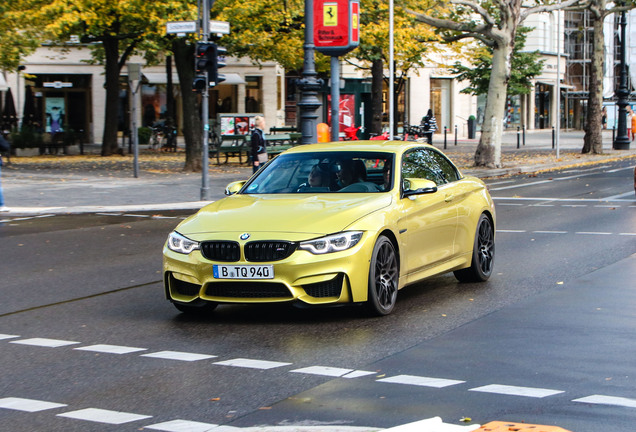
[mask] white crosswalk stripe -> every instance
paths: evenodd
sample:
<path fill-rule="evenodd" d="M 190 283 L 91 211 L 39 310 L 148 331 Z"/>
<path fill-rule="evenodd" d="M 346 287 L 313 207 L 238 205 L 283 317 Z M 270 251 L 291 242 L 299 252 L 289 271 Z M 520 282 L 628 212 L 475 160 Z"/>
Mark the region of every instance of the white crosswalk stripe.
<path fill-rule="evenodd" d="M 36 412 L 68 406 L 68 405 L 38 400 L 10 397 L 0 399 L 0 408 L 29 412 Z"/>
<path fill-rule="evenodd" d="M 213 355 L 200 354 L 174 351 L 159 351 L 161 352 L 150 353 L 140 355 L 143 357 L 159 358 L 164 359 L 184 361 L 193 361 L 204 360 L 213 358 L 218 357 Z"/>
<path fill-rule="evenodd" d="M 83 347 L 73 348 L 76 350 L 98 352 L 102 353 L 119 354 L 125 354 L 148 350 L 145 348 L 141 348 L 122 346 L 102 344 L 97 344 Z"/>
<path fill-rule="evenodd" d="M 448 379 L 428 377 L 408 375 L 397 375 L 399 376 L 390 377 L 377 380 L 379 382 L 402 384 L 438 388 L 442 388 L 463 383 L 466 381 Z"/>
<path fill-rule="evenodd" d="M 101 409 L 93 408 L 84 409 L 60 414 L 56 416 L 88 421 L 118 425 L 141 420 L 151 418 L 152 416 Z"/>
<path fill-rule="evenodd" d="M 565 391 L 540 388 L 514 386 L 495 384 L 485 386 L 469 389 L 469 391 L 490 393 L 519 396 L 538 398 L 542 398 L 562 393 Z"/>

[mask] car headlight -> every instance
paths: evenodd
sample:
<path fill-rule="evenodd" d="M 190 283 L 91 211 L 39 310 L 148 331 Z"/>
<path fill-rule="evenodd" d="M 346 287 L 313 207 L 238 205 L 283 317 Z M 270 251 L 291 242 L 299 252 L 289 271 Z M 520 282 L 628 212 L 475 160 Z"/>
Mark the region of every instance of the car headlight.
<path fill-rule="evenodd" d="M 189 254 L 194 250 L 198 250 L 200 247 L 200 243 L 189 239 L 175 231 L 170 233 L 167 243 L 168 248 L 173 251 L 184 254 Z"/>
<path fill-rule="evenodd" d="M 352 231 L 348 232 L 344 232 L 306 241 L 300 243 L 299 248 L 303 250 L 306 250 L 313 254 L 322 254 L 343 251 L 356 245 L 361 238 L 363 233 L 360 231 Z"/>

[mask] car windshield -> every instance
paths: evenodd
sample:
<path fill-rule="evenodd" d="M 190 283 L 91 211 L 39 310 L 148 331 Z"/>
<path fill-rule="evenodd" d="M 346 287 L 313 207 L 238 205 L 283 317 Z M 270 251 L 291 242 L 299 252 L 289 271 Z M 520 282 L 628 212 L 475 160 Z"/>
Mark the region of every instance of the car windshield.
<path fill-rule="evenodd" d="M 241 193 L 251 194 L 316 193 L 380 193 L 392 189 L 393 154 L 378 152 L 340 152 L 293 153 L 281 155 L 272 161 L 247 183 Z"/>

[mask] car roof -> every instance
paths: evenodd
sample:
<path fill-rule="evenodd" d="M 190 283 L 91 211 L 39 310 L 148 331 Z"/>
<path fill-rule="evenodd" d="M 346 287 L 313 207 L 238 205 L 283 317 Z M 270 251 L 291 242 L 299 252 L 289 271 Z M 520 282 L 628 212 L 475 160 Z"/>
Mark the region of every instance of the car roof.
<path fill-rule="evenodd" d="M 285 152 L 288 153 L 299 153 L 322 152 L 331 151 L 378 152 L 387 152 L 399 154 L 410 148 L 419 147 L 428 147 L 437 150 L 432 146 L 428 144 L 406 141 L 389 140 L 385 141 L 375 140 L 365 140 L 361 141 L 346 141 L 301 145 L 295 146 Z"/>

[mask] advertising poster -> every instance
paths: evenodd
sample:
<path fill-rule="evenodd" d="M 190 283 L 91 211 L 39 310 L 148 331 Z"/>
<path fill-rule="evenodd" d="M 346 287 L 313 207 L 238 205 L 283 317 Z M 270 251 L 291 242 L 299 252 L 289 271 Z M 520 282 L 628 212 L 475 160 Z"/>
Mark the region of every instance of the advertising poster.
<path fill-rule="evenodd" d="M 345 129 L 355 125 L 355 95 L 349 95 L 345 94 L 340 96 L 339 111 L 339 131 L 343 133 Z M 328 95 L 328 124 L 331 125 L 331 97 L 332 96 Z"/>
<path fill-rule="evenodd" d="M 235 133 L 235 123 L 234 125 L 235 120 L 234 117 L 227 116 L 223 116 L 220 118 L 221 122 L 221 134 L 224 135 L 234 135 Z"/>
<path fill-rule="evenodd" d="M 65 102 L 64 97 L 47 97 L 45 102 L 46 116 L 46 125 L 45 132 L 52 133 L 52 134 L 63 131 L 65 111 Z"/>
<path fill-rule="evenodd" d="M 235 120 L 235 126 L 236 134 L 239 135 L 247 135 L 250 131 L 250 126 L 249 117 L 236 117 Z"/>

